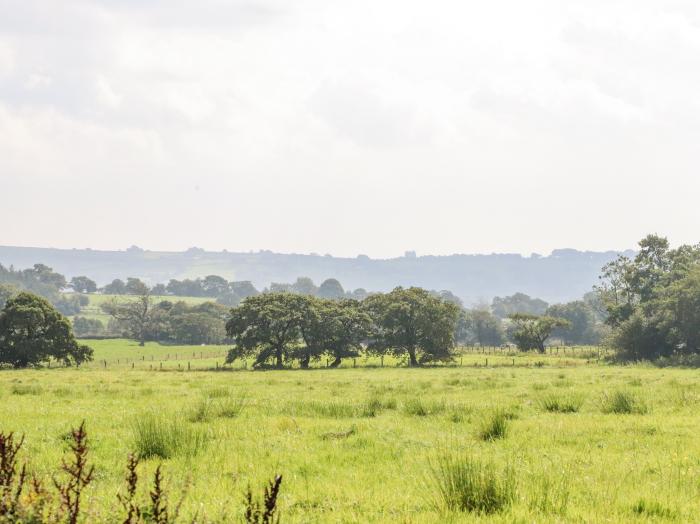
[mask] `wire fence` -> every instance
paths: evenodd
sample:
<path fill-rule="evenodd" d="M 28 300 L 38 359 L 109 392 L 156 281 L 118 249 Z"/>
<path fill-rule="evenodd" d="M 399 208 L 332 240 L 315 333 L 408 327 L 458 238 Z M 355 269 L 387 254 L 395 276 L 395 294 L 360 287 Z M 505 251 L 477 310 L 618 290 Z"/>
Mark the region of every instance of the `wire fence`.
<path fill-rule="evenodd" d="M 524 352 L 513 346 L 461 346 L 456 349 L 453 359 L 448 362 L 430 363 L 423 367 L 527 367 L 576 366 L 598 363 L 605 360 L 610 354 L 608 349 L 601 346 L 547 346 L 544 352 L 532 351 Z M 138 352 L 135 348 L 133 355 L 113 357 L 99 357 L 83 366 L 90 369 L 166 371 L 203 371 L 246 370 L 253 369 L 254 359 L 240 359 L 230 363 L 225 362 L 229 348 L 219 347 L 187 351 L 168 351 L 167 347 Z M 339 367 L 343 369 L 350 368 L 408 367 L 407 359 L 388 355 L 367 355 L 355 358 L 345 358 Z M 310 364 L 311 369 L 331 368 L 331 358 L 320 358 Z M 285 369 L 301 369 L 297 363 L 292 363 Z M 62 367 L 62 363 L 52 362 L 49 367 Z"/>

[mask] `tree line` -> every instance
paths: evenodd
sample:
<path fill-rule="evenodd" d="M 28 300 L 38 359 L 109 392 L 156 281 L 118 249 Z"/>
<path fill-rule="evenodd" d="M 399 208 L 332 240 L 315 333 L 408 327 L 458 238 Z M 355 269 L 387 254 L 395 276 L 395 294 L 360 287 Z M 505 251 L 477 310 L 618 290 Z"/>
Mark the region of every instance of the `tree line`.
<path fill-rule="evenodd" d="M 189 305 L 183 301 L 165 301 L 155 302 L 148 292 L 126 301 L 115 300 L 101 305 L 103 311 L 112 317 L 107 332 L 136 340 L 142 345 L 147 341 L 195 345 L 204 344 L 222 344 L 228 341 L 225 330 L 225 322 L 229 314 L 229 307 L 213 302 L 206 302 L 194 305 Z M 76 331 L 80 336 L 83 321 L 75 318 Z M 93 324 L 92 328 L 100 328 Z"/>
<path fill-rule="evenodd" d="M 364 352 L 377 355 L 392 354 L 406 359 L 410 365 L 449 360 L 453 355 L 459 308 L 455 304 L 441 299 L 420 288 L 399 288 L 387 293 L 374 294 L 361 301 L 350 299 L 334 300 L 286 292 L 271 292 L 248 298 L 239 306 L 231 310 L 231 315 L 226 324 L 226 332 L 234 344 L 227 357 L 228 363 L 240 358 L 254 357 L 254 367 L 272 366 L 279 368 L 294 361 L 304 368 L 325 356 L 332 360 L 331 367 L 337 367 L 344 359 L 357 357 Z"/>
<path fill-rule="evenodd" d="M 21 270 L 0 266 L 0 308 L 5 299 L 21 289 L 29 290 L 47 298 L 62 314 L 73 316 L 74 331 L 80 337 L 101 336 L 127 336 L 143 342 L 150 340 L 188 344 L 229 342 L 224 327 L 225 321 L 222 307 L 215 307 L 214 302 L 222 306 L 238 306 L 244 299 L 264 293 L 287 293 L 313 297 L 325 300 L 351 300 L 362 301 L 375 294 L 361 288 L 347 292 L 337 279 L 329 278 L 317 286 L 309 277 L 298 277 L 294 283 L 274 283 L 260 292 L 250 281 L 229 281 L 216 275 L 184 280 L 171 279 L 167 285 L 160 284 L 150 287 L 139 278 L 115 279 L 101 289 L 88 276 L 76 276 L 67 281 L 65 277 L 42 264 L 35 264 L 32 268 Z M 465 309 L 460 299 L 450 291 L 428 291 L 433 296 L 455 304 L 460 308 L 455 337 L 456 343 L 495 346 L 516 342 L 524 349 L 542 348 L 543 342 L 532 341 L 545 335 L 569 344 L 598 344 L 604 332 L 602 319 L 589 296 L 580 301 L 550 306 L 543 300 L 520 293 L 505 297 L 495 297 L 491 304 Z M 97 292 L 115 295 L 130 295 L 131 299 L 118 303 L 114 301 L 101 307 L 113 318 L 106 326 L 98 319 L 80 316 L 81 309 L 89 304 L 89 294 Z M 176 300 L 177 296 L 210 297 L 212 304 L 191 306 Z M 173 300 L 156 301 L 153 296 L 174 296 Z M 568 322 L 553 322 L 544 317 L 562 318 Z M 522 314 L 543 318 L 525 319 Z M 533 334 L 524 339 L 521 332 Z M 72 294 L 62 293 L 67 289 L 73 290 Z"/>
<path fill-rule="evenodd" d="M 700 361 L 700 245 L 684 245 L 672 250 L 667 239 L 656 235 L 649 235 L 639 242 L 640 250 L 634 258 L 622 256 L 604 266 L 597 291 L 607 315 L 606 322 L 612 331 L 608 343 L 615 349 L 618 359 L 626 361 L 659 360 L 676 360 L 697 365 Z"/>
<path fill-rule="evenodd" d="M 652 234 L 639 242 L 640 250 L 634 259 L 622 256 L 603 267 L 599 287 L 579 301 L 550 305 L 521 293 L 508 297 L 496 297 L 491 305 L 465 309 L 452 293 L 400 287 L 388 293 L 370 293 L 361 301 L 337 293 L 325 298 L 320 287 L 309 294 L 308 282 L 298 278 L 296 287 L 248 295 L 233 309 L 212 301 L 191 306 L 182 301 L 154 300 L 147 287 L 141 288 L 141 294 L 121 302 L 117 300 L 102 305 L 119 333 L 143 343 L 148 340 L 196 344 L 232 343 L 229 360 L 253 357 L 257 367 L 271 365 L 278 367 L 297 362 L 303 368 L 324 357 L 337 367 L 344 359 L 366 354 L 393 354 L 405 359 L 410 366 L 451 359 L 457 344 L 500 345 L 510 341 L 523 350 L 544 351 L 545 343 L 553 338 L 573 343 L 596 343 L 602 339 L 616 351 L 617 358 L 627 361 L 671 359 L 697 363 L 700 356 L 700 245 L 671 249 L 666 239 Z M 75 364 L 90 358 L 92 351 L 76 342 L 68 320 L 49 301 L 27 291 L 16 291 L 19 286 L 48 294 L 68 283 L 49 268 L 39 264 L 22 271 L 0 267 L 4 283 L 0 288 L 0 362 L 20 367 L 52 358 Z M 90 329 L 90 319 L 75 320 L 76 327 Z"/>

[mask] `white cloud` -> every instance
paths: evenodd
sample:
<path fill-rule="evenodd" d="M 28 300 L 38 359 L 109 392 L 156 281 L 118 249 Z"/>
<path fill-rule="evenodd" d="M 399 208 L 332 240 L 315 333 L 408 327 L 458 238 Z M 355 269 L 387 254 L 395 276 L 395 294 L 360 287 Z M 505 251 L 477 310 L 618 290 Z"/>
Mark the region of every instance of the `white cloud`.
<path fill-rule="evenodd" d="M 120 2 L 85 0 L 51 5 L 35 0 L 0 0 L 0 184 L 12 196 L 0 211 L 4 223 L 19 212 L 29 217 L 21 226 L 1 231 L 0 244 L 118 247 L 135 243 L 154 248 L 204 247 L 390 255 L 416 248 L 419 252 L 500 251 L 544 252 L 555 247 L 626 248 L 649 230 L 667 232 L 676 241 L 698 241 L 694 196 L 700 188 L 695 151 L 700 128 L 700 5 L 687 0 L 557 0 L 425 3 L 416 1 L 235 0 Z M 46 231 L 44 216 L 83 227 Z M 148 209 L 152 220 L 123 212 L 125 202 Z M 51 189 L 37 198 L 38 187 Z"/>

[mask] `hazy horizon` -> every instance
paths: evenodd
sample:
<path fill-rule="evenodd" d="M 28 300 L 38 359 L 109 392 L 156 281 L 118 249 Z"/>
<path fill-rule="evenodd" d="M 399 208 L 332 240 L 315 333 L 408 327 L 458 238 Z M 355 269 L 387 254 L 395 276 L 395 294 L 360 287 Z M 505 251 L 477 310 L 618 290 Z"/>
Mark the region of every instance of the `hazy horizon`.
<path fill-rule="evenodd" d="M 666 234 L 674 245 L 699 241 L 697 143 L 700 136 L 700 4 L 685 0 L 555 1 L 444 2 L 438 7 L 421 2 L 233 0 L 118 2 L 79 0 L 55 4 L 30 0 L 0 0 L 0 129 L 1 245 L 122 249 L 133 244 L 153 250 L 182 251 L 194 245 L 212 251 L 307 253 L 392 258 L 409 251 L 434 255 L 461 253 L 546 253 L 562 248 L 595 251 L 631 250 L 648 233 Z"/>
<path fill-rule="evenodd" d="M 596 250 L 580 249 L 573 247 L 565 247 L 555 248 L 551 251 L 543 253 L 531 252 L 527 253 L 511 252 L 464 252 L 442 253 L 421 253 L 414 250 L 407 250 L 402 253 L 385 257 L 368 255 L 364 253 L 359 253 L 352 255 L 339 255 L 331 253 L 306 252 L 292 251 L 285 252 L 266 249 L 235 250 L 226 248 L 215 250 L 203 248 L 195 245 L 182 249 L 153 249 L 147 246 L 140 246 L 133 244 L 127 247 L 107 248 L 78 247 L 74 246 L 66 247 L 39 245 L 18 245 L 0 244 L 0 248 L 37 249 L 74 251 L 127 252 L 131 249 L 136 248 L 144 252 L 161 253 L 185 253 L 192 249 L 201 249 L 207 253 L 218 254 L 226 253 L 235 254 L 257 254 L 267 252 L 282 255 L 314 256 L 352 259 L 365 256 L 373 260 L 384 260 L 402 258 L 415 255 L 415 257 L 483 256 L 516 255 L 524 258 L 552 256 L 555 252 L 571 250 L 581 253 L 621 253 L 634 251 L 637 246 L 623 249 L 604 249 Z"/>

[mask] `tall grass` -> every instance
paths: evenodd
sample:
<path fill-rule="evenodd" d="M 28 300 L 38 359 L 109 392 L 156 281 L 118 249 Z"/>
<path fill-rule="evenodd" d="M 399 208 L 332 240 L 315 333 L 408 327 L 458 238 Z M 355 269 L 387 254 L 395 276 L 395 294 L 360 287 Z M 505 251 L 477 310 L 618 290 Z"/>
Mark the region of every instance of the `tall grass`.
<path fill-rule="evenodd" d="M 553 413 L 574 413 L 579 412 L 584 402 L 584 398 L 582 395 L 571 393 L 566 394 L 550 393 L 550 394 L 543 396 L 538 403 L 541 410 Z"/>
<path fill-rule="evenodd" d="M 360 408 L 360 412 L 361 416 L 370 418 L 378 415 L 385 410 L 392 410 L 396 409 L 397 405 L 396 399 L 392 397 L 382 397 L 376 394 L 374 394 L 364 401 Z"/>
<path fill-rule="evenodd" d="M 438 414 L 444 411 L 446 407 L 444 402 L 440 401 L 429 401 L 419 398 L 410 398 L 403 403 L 403 412 L 407 415 L 420 417 Z"/>
<path fill-rule="evenodd" d="M 662 505 L 658 501 L 643 498 L 639 498 L 632 506 L 632 512 L 640 517 L 670 519 L 675 517 L 675 512 L 669 508 Z"/>
<path fill-rule="evenodd" d="M 40 395 L 43 393 L 43 389 L 41 386 L 35 385 L 15 384 L 10 387 L 11 394 L 16 395 Z"/>
<path fill-rule="evenodd" d="M 208 422 L 214 417 L 214 406 L 212 401 L 208 398 L 201 398 L 190 410 L 187 417 L 190 422 Z"/>
<path fill-rule="evenodd" d="M 514 473 L 511 467 L 499 468 L 492 462 L 483 462 L 467 454 L 458 454 L 451 451 L 440 456 L 431 466 L 432 479 L 437 495 L 437 507 L 448 512 L 463 512 L 492 513 L 500 511 L 509 506 L 515 498 L 516 492 L 516 481 Z"/>
<path fill-rule="evenodd" d="M 165 459 L 177 456 L 194 456 L 206 446 L 208 435 L 204 429 L 189 426 L 186 422 L 178 418 L 171 418 L 152 412 L 146 412 L 139 415 L 132 423 L 132 432 L 133 446 L 139 457 L 145 459 L 153 457 L 159 457 Z"/>
<path fill-rule="evenodd" d="M 545 467 L 532 477 L 529 481 L 531 497 L 529 503 L 530 509 L 541 514 L 549 514 L 564 515 L 567 510 L 571 494 L 571 474 L 567 469 L 563 470 L 556 468 Z"/>
<path fill-rule="evenodd" d="M 217 417 L 228 418 L 234 418 L 239 416 L 247 404 L 247 396 L 241 395 L 236 397 L 230 396 L 222 398 L 215 403 L 215 413 Z"/>
<path fill-rule="evenodd" d="M 509 428 L 509 414 L 505 411 L 501 409 L 497 409 L 484 419 L 478 432 L 479 438 L 485 441 L 492 441 L 505 438 L 507 436 Z"/>
<path fill-rule="evenodd" d="M 231 396 L 216 396 L 214 397 L 208 396 L 200 399 L 190 410 L 188 414 L 188 420 L 192 422 L 208 422 L 217 417 L 224 418 L 234 418 L 240 415 L 246 404 L 246 396 L 235 397 Z"/>
<path fill-rule="evenodd" d="M 604 413 L 615 414 L 644 414 L 648 412 L 648 407 L 644 401 L 633 392 L 625 390 L 617 390 L 610 394 L 606 394 L 603 398 L 601 409 Z"/>

